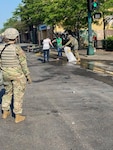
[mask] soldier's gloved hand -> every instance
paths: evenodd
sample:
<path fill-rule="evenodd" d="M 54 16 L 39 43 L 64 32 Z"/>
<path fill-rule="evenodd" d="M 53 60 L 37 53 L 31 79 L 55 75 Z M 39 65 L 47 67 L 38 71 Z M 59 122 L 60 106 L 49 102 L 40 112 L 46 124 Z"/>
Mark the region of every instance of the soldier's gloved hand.
<path fill-rule="evenodd" d="M 26 76 L 28 84 L 31 84 L 32 82 L 30 75 L 28 75 Z"/>

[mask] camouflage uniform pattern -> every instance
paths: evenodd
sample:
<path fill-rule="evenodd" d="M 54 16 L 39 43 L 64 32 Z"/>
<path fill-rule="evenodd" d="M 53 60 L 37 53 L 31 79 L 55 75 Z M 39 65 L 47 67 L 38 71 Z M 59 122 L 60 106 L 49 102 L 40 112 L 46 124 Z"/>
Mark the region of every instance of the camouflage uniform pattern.
<path fill-rule="evenodd" d="M 18 66 L 12 67 L 3 67 L 2 64 L 2 59 L 1 62 L 1 68 L 3 73 L 3 77 L 4 83 L 5 93 L 2 98 L 2 108 L 3 112 L 5 109 L 6 111 L 10 109 L 10 105 L 12 101 L 12 97 L 13 99 L 13 112 L 16 114 L 20 114 L 22 113 L 22 109 L 23 97 L 25 92 L 26 82 L 26 77 L 30 74 L 29 70 L 27 66 L 27 62 L 26 57 L 24 52 L 21 48 L 20 46 L 15 45 L 16 48 L 15 49 L 17 57 L 17 58 L 19 61 L 19 62 Z M 0 48 L 1 51 L 3 46 L 3 44 Z"/>
<path fill-rule="evenodd" d="M 78 50 L 78 43 L 77 39 L 72 36 L 69 36 L 69 41 L 64 45 L 67 46 L 71 44 L 73 48 L 72 49 L 73 54 L 75 55 L 78 60 L 80 60 L 80 58 Z"/>

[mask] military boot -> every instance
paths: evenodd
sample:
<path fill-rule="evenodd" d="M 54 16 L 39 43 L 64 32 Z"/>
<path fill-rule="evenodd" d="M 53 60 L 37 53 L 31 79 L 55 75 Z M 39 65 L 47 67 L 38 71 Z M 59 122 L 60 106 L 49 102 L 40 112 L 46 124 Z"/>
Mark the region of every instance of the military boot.
<path fill-rule="evenodd" d="M 15 119 L 15 123 L 18 123 L 25 120 L 25 116 L 20 115 L 16 115 Z"/>
<path fill-rule="evenodd" d="M 6 111 L 4 110 L 2 115 L 2 119 L 6 119 L 10 114 L 10 111 Z"/>

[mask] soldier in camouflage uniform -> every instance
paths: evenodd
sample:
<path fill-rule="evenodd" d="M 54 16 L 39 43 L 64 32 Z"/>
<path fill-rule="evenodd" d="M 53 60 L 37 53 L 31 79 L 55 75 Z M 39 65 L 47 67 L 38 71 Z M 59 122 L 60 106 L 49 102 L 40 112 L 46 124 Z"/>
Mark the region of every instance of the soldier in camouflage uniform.
<path fill-rule="evenodd" d="M 22 115 L 22 111 L 23 97 L 25 92 L 26 82 L 31 83 L 30 73 L 28 68 L 27 65 L 26 57 L 23 51 L 19 45 L 16 45 L 16 42 L 19 35 L 19 32 L 14 28 L 9 28 L 4 31 L 5 44 L 0 45 L 1 57 L 1 68 L 3 73 L 3 77 L 4 83 L 5 93 L 2 99 L 2 112 L 3 110 L 2 118 L 5 119 L 10 115 L 10 106 L 12 102 L 12 96 L 13 98 L 13 111 L 15 115 L 15 123 L 18 123 L 24 120 L 25 120 L 25 116 Z"/>
<path fill-rule="evenodd" d="M 71 49 L 73 53 L 77 59 L 77 61 L 80 61 L 80 58 L 78 50 L 78 43 L 77 39 L 72 36 L 73 35 L 68 35 L 69 41 L 64 45 L 67 46 L 71 44 Z"/>

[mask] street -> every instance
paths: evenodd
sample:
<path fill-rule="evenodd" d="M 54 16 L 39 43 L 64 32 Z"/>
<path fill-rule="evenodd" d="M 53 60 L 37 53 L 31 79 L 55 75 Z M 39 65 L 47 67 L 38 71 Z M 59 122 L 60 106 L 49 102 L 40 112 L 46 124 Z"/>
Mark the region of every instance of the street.
<path fill-rule="evenodd" d="M 1 150 L 113 150 L 113 84 L 112 77 L 104 74 L 97 73 L 87 69 L 83 68 L 78 64 L 72 64 L 67 62 L 66 59 L 58 61 L 56 60 L 54 54 L 48 63 L 42 63 L 42 56 L 34 53 L 26 53 L 28 64 L 31 74 L 32 80 L 32 84 L 27 84 L 26 92 L 24 98 L 23 108 L 23 112 L 26 116 L 26 120 L 18 124 L 14 124 L 14 118 L 10 116 L 10 117 L 5 120 L 1 119 L 0 122 L 0 146 Z M 3 93 L 3 87 L 1 87 L 1 97 Z"/>

